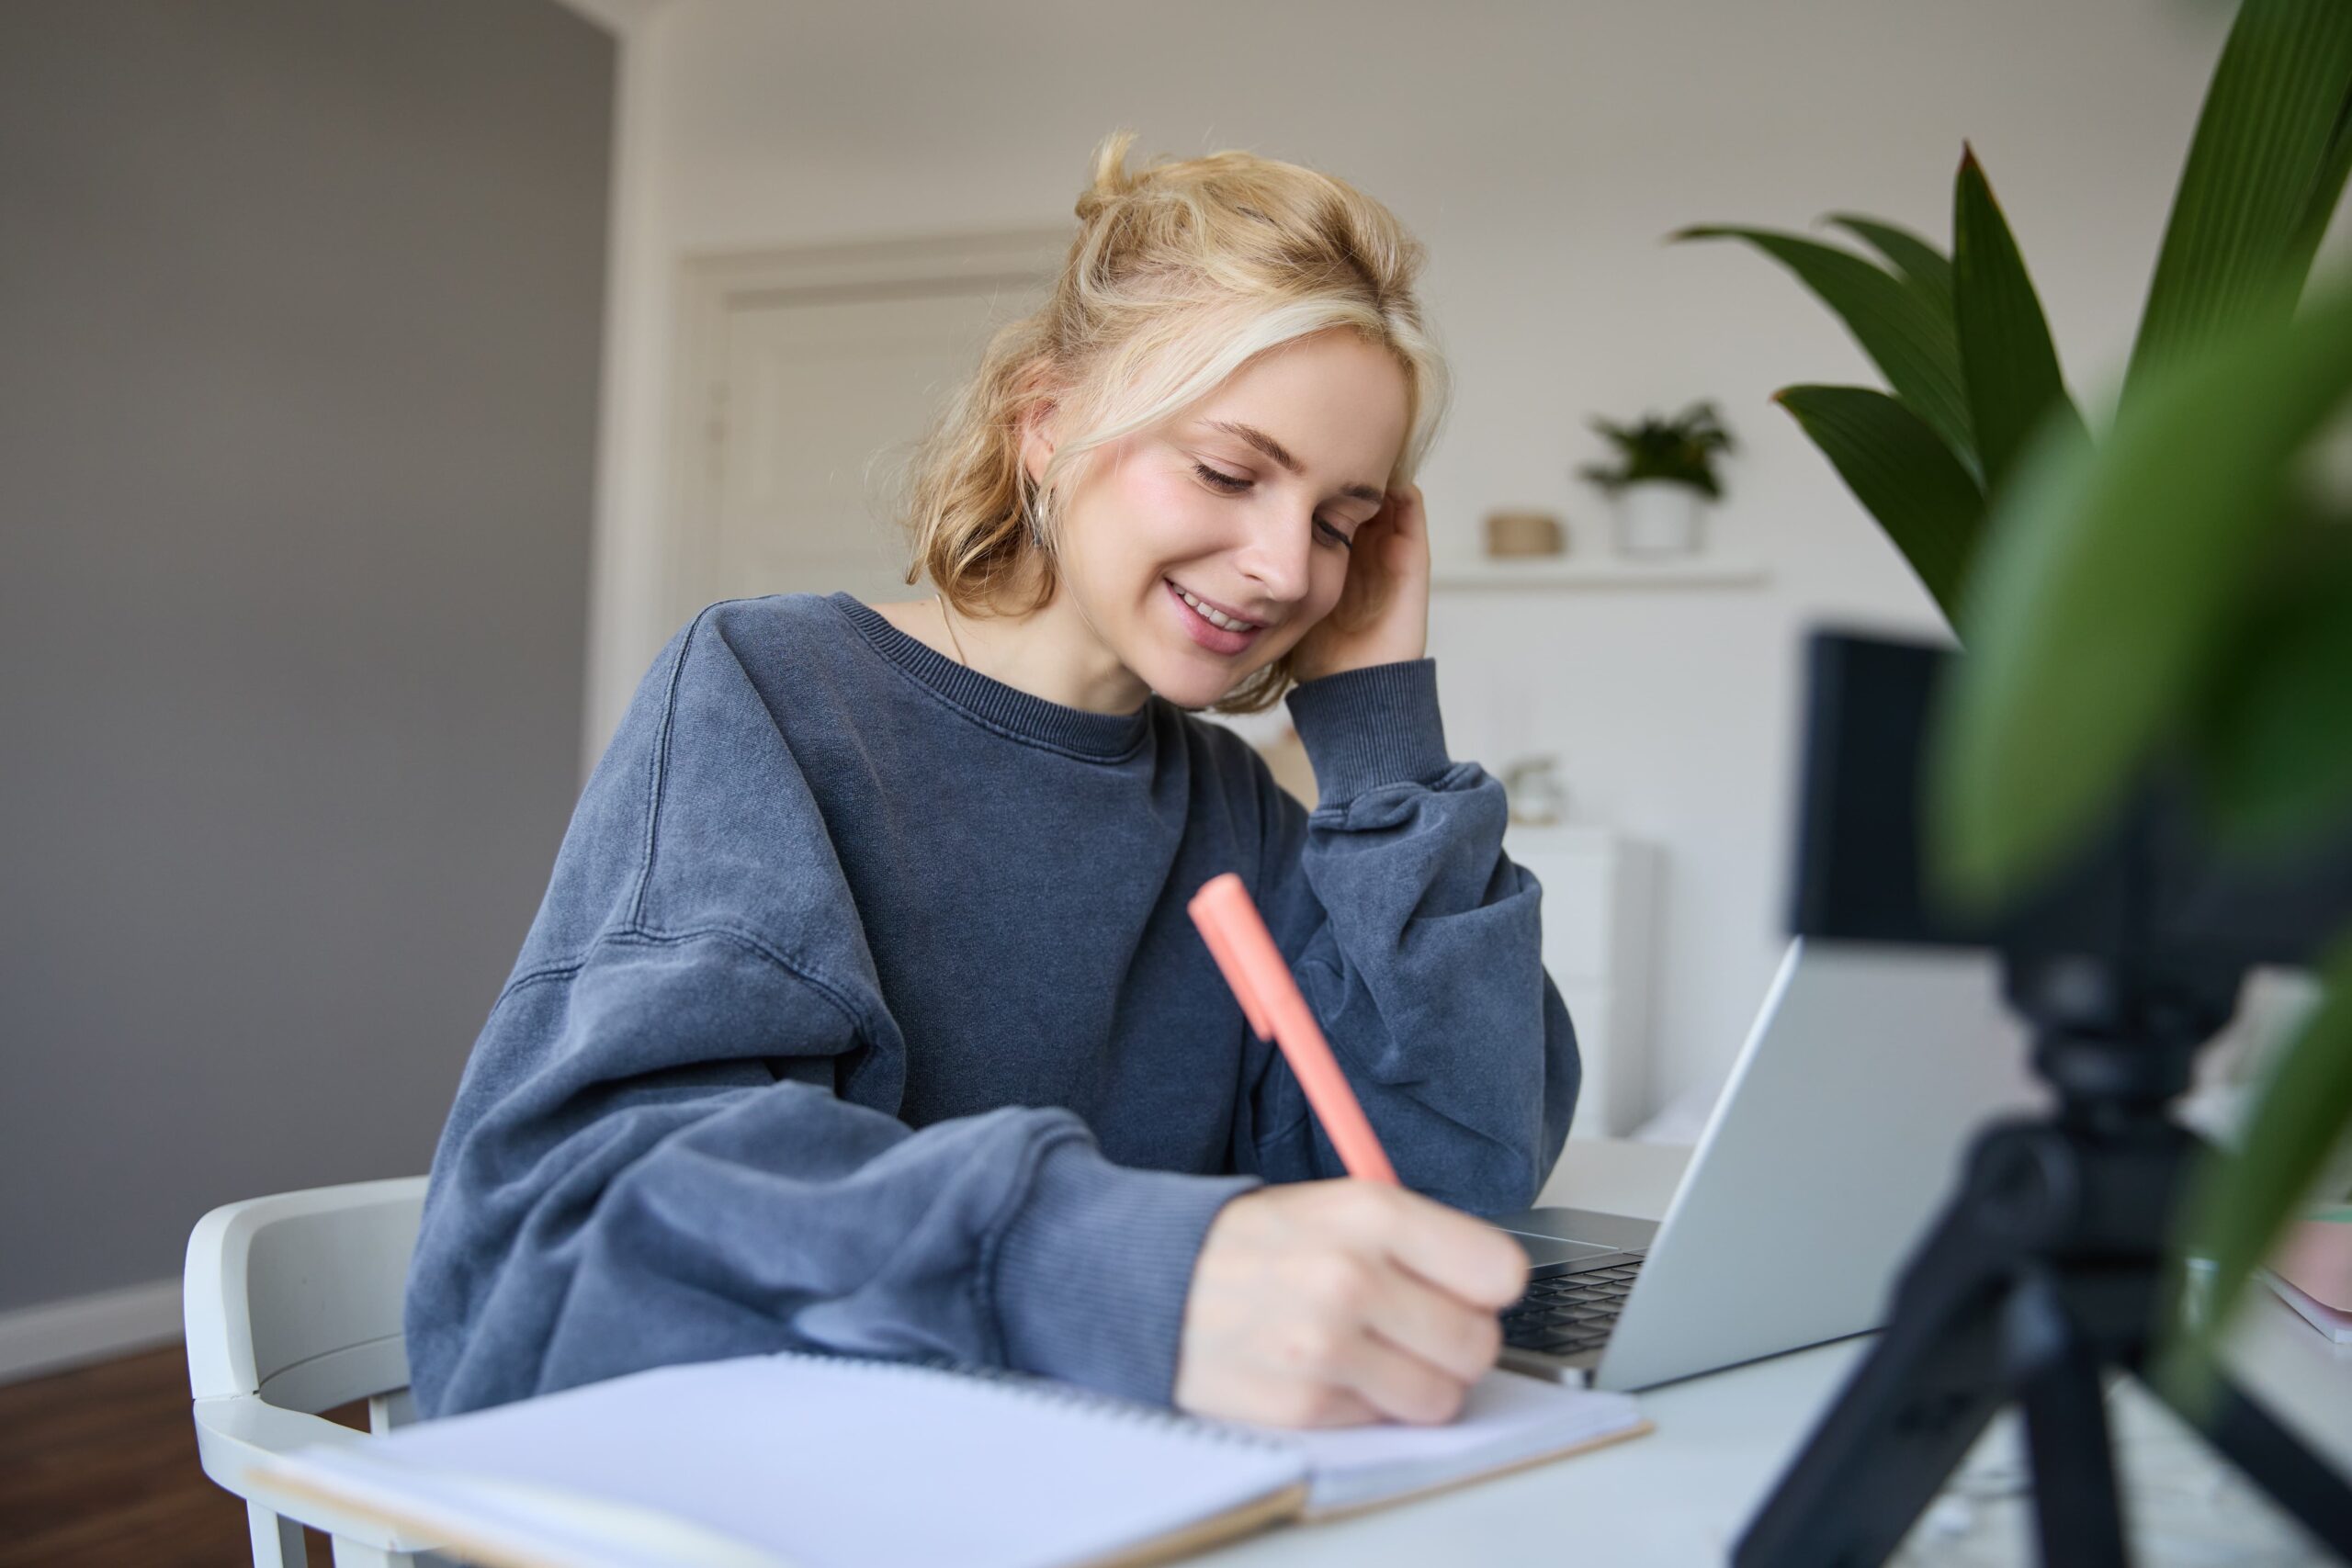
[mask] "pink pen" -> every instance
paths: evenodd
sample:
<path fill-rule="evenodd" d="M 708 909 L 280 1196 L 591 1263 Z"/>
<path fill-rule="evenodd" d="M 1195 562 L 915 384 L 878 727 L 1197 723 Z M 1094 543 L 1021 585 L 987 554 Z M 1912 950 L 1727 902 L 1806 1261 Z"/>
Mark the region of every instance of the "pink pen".
<path fill-rule="evenodd" d="M 1209 880 L 1187 907 L 1256 1035 L 1277 1043 L 1314 1111 L 1352 1178 L 1398 1184 L 1397 1177 L 1242 881 L 1230 872 Z"/>

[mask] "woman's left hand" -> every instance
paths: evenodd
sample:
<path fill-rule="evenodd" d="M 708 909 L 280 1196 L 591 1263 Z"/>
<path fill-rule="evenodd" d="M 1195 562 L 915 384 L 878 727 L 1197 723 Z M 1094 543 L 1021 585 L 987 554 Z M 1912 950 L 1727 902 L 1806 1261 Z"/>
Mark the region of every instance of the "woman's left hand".
<path fill-rule="evenodd" d="M 1354 534 L 1346 584 L 1332 611 L 1300 640 L 1291 654 L 1291 672 L 1301 682 L 1355 669 L 1421 659 L 1426 651 L 1430 551 L 1420 490 L 1415 483 L 1389 492 L 1385 507 Z"/>

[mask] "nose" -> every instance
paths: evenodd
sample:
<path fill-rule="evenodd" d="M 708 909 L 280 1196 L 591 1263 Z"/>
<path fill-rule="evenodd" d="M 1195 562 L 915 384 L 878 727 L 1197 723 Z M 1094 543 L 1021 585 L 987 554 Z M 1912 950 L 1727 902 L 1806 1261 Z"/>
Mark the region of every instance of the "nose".
<path fill-rule="evenodd" d="M 1271 510 L 1268 515 L 1255 523 L 1237 558 L 1237 566 L 1268 601 L 1289 605 L 1304 599 L 1308 592 L 1314 522 Z"/>

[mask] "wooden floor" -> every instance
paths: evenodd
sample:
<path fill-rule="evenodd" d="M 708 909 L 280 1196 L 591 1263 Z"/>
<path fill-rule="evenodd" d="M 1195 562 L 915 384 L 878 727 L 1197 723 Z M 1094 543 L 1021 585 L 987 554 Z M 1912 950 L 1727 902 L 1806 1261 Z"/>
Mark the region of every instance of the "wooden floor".
<path fill-rule="evenodd" d="M 211 1568 L 252 1562 L 243 1505 L 204 1476 L 197 1458 L 184 1352 L 174 1347 L 0 1387 L 0 1568 L 61 1565 L 152 1565 L 155 1568 Z M 310 1560 L 322 1568 L 331 1561 L 324 1536 L 310 1533 Z M 324 1414 L 350 1425 L 365 1426 L 365 1404 Z"/>

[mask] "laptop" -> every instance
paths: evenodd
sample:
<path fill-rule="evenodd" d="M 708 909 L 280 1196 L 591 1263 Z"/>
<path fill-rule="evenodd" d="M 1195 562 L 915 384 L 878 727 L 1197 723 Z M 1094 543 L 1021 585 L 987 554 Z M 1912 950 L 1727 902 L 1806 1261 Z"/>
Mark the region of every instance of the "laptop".
<path fill-rule="evenodd" d="M 1798 940 L 1791 944 L 1662 1222 L 1571 1208 L 1542 1207 L 1490 1220 L 1522 1244 L 1531 1258 L 1529 1292 L 1504 1314 L 1503 1365 L 1564 1382 L 1622 1391 L 1643 1388 L 1882 1326 L 1899 1269 L 1957 1182 L 1960 1159 L 1974 1130 L 1996 1113 L 2043 1110 L 2050 1091 L 2029 1069 L 2027 1030 L 2001 1005 L 1998 959 L 1989 952 Z"/>

